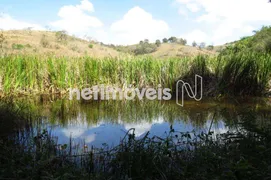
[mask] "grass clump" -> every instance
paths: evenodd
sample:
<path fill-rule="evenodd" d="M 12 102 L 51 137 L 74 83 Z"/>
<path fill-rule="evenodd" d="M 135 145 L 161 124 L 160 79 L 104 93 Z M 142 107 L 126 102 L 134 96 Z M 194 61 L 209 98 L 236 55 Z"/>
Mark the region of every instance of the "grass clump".
<path fill-rule="evenodd" d="M 222 62 L 223 60 L 225 64 L 221 76 L 220 85 L 220 89 L 225 93 L 236 95 L 259 95 L 263 93 L 266 89 L 271 76 L 271 56 L 268 54 L 249 53 L 245 54 L 241 54 L 233 54 L 228 56 L 224 56 Z"/>
<path fill-rule="evenodd" d="M 40 43 L 43 48 L 48 48 L 50 45 L 50 43 L 46 35 L 44 33 L 41 38 Z"/>
<path fill-rule="evenodd" d="M 91 49 L 94 47 L 93 44 L 89 44 L 88 47 Z"/>
<path fill-rule="evenodd" d="M 12 44 L 12 49 L 20 50 L 24 48 L 24 45 L 20 44 Z"/>

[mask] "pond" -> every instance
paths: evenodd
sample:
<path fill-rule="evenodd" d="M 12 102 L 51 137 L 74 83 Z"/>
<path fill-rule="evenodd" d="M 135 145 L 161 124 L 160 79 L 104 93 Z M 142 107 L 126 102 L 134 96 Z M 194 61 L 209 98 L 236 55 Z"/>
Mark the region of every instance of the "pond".
<path fill-rule="evenodd" d="M 73 101 L 66 99 L 46 99 L 39 97 L 38 98 L 22 99 L 16 100 L 19 104 L 23 104 L 31 113 L 38 115 L 38 118 L 32 118 L 32 120 L 23 125 L 21 133 L 35 132 L 45 129 L 54 137 L 58 144 L 67 144 L 71 143 L 73 149 L 81 150 L 83 146 L 86 147 L 105 147 L 103 146 L 113 147 L 119 144 L 120 140 L 124 137 L 131 128 L 135 128 L 135 134 L 136 138 L 142 137 L 148 132 L 153 136 L 163 137 L 167 135 L 172 127 L 177 132 L 189 132 L 194 131 L 197 133 L 203 132 L 205 133 L 212 132 L 214 135 L 227 132 L 232 132 L 247 131 L 251 130 L 246 124 L 241 116 L 245 116 L 250 114 L 254 117 L 257 126 L 264 126 L 270 122 L 271 113 L 270 104 L 270 99 L 258 98 L 250 98 L 245 100 L 231 99 L 222 101 L 207 99 L 198 102 L 191 100 L 186 100 L 183 107 L 178 106 L 175 101 L 91 101 L 87 102 Z"/>

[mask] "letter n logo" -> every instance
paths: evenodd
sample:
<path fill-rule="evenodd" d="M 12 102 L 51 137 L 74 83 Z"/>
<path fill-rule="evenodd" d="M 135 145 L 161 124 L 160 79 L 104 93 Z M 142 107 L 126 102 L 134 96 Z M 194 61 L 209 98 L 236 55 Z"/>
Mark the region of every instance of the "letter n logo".
<path fill-rule="evenodd" d="M 176 101 L 177 105 L 182 106 L 183 108 L 184 104 L 184 90 L 186 91 L 189 97 L 196 100 L 196 101 L 200 101 L 202 99 L 203 93 L 203 78 L 201 76 L 197 75 L 195 75 L 195 89 L 194 93 L 189 83 L 185 82 L 182 80 L 177 81 L 176 86 Z M 181 87 L 181 98 L 179 102 L 179 90 Z M 198 85 L 200 85 L 200 93 L 198 97 L 198 94 Z"/>

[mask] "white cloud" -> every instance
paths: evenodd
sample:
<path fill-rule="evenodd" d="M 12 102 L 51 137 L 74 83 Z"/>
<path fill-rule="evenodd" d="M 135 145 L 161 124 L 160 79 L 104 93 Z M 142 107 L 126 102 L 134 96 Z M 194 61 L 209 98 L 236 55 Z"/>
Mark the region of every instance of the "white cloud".
<path fill-rule="evenodd" d="M 161 20 L 154 19 L 151 14 L 139 7 L 134 7 L 127 12 L 122 19 L 115 22 L 111 25 L 110 30 L 113 34 L 116 37 L 113 39 L 114 43 L 123 44 L 131 44 L 138 43 L 139 41 L 147 38 L 151 41 L 154 41 L 156 39 L 160 38 L 160 39 L 166 36 L 169 30 L 167 23 Z"/>
<path fill-rule="evenodd" d="M 73 34 L 82 34 L 87 32 L 92 28 L 97 28 L 103 26 L 103 24 L 97 17 L 91 16 L 86 13 L 93 12 L 94 12 L 94 8 L 92 4 L 92 3 L 87 0 L 82 0 L 80 5 L 73 6 L 73 5 L 64 6 L 59 10 L 58 15 L 61 19 L 57 21 L 53 22 L 49 24 L 56 28 L 61 30 L 65 30 Z"/>
<path fill-rule="evenodd" d="M 194 30 L 193 31 L 186 34 L 184 34 L 180 37 L 183 38 L 184 38 L 188 40 L 188 44 L 190 44 L 194 41 L 198 42 L 196 43 L 206 42 L 210 40 L 210 37 L 204 32 L 198 29 Z"/>
<path fill-rule="evenodd" d="M 44 30 L 44 28 L 40 25 L 26 22 L 17 20 L 11 17 L 10 15 L 6 14 L 0 14 L 0 29 L 5 30 L 17 30 L 24 29 L 30 27 L 34 30 Z"/>
<path fill-rule="evenodd" d="M 150 131 L 154 124 L 162 124 L 164 121 L 164 119 L 160 117 L 157 119 L 155 119 L 151 122 L 153 123 L 143 122 L 139 124 L 139 123 L 124 124 L 124 127 L 127 131 L 132 128 L 135 128 L 135 135 L 136 137 L 140 137 L 141 136 L 149 131 Z"/>
<path fill-rule="evenodd" d="M 75 6 L 79 9 L 84 10 L 91 12 L 94 12 L 94 7 L 92 3 L 87 0 L 82 0 L 80 5 Z"/>
<path fill-rule="evenodd" d="M 187 9 L 188 9 L 192 12 L 198 12 L 200 9 L 199 5 L 195 3 L 189 3 L 186 5 Z"/>
<path fill-rule="evenodd" d="M 194 21 L 199 23 L 198 26 L 202 26 L 201 22 L 202 23 L 208 23 L 207 27 L 205 30 L 209 28 L 208 33 L 210 40 L 217 44 L 225 43 L 225 42 L 238 39 L 241 36 L 252 35 L 252 30 L 259 29 L 262 24 L 271 24 L 271 4 L 264 0 L 176 0 L 177 4 L 179 4 L 179 7 L 187 7 L 184 9 L 193 13 L 197 12 L 197 16 Z"/>

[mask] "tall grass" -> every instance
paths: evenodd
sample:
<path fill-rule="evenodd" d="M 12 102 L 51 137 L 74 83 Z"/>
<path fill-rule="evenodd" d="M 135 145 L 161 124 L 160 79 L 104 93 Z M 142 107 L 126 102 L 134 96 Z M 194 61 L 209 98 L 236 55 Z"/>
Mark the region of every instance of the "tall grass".
<path fill-rule="evenodd" d="M 271 56 L 268 54 L 246 53 L 248 54 L 241 53 L 243 54 L 232 54 L 222 57 L 221 61 L 224 66 L 221 72 L 220 89 L 225 93 L 230 93 L 236 95 L 258 95 L 265 91 L 267 87 L 269 81 L 271 77 Z"/>
<path fill-rule="evenodd" d="M 131 57 L 98 59 L 89 57 L 79 58 L 66 58 L 44 57 L 22 56 L 8 56 L 0 58 L 0 64 L 2 68 L 0 72 L 0 76 L 3 80 L 1 85 L 3 93 L 7 94 L 18 93 L 41 92 L 55 92 L 64 91 L 72 87 L 80 88 L 99 84 L 124 86 L 125 85 L 133 84 L 138 87 L 151 86 L 156 86 L 160 84 L 165 87 L 170 87 L 176 78 L 181 74 L 188 70 L 188 63 L 192 60 L 188 58 L 181 59 L 173 58 L 165 60 L 161 60 L 148 57 Z"/>
<path fill-rule="evenodd" d="M 208 93 L 215 90 L 216 93 L 226 93 L 236 95 L 258 95 L 265 91 L 270 79 L 271 67 L 271 55 L 266 54 L 248 53 L 234 53 L 220 56 L 197 56 L 193 58 L 170 58 L 162 60 L 147 56 L 133 57 L 135 56 L 125 56 L 117 58 L 112 57 L 100 59 L 91 57 L 71 58 L 64 57 L 62 58 L 52 56 L 48 57 L 26 56 L 8 56 L 0 57 L 0 66 L 2 67 L 0 71 L 0 92 L 5 95 L 43 93 L 65 93 L 70 88 L 81 88 L 104 84 L 105 85 L 111 85 L 121 87 L 126 87 L 130 85 L 141 88 L 151 86 L 156 88 L 159 84 L 163 87 L 174 88 L 174 83 L 178 78 L 190 76 L 194 80 L 194 74 L 198 74 L 205 77 L 204 85 L 206 85 Z"/>

